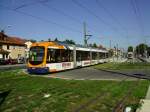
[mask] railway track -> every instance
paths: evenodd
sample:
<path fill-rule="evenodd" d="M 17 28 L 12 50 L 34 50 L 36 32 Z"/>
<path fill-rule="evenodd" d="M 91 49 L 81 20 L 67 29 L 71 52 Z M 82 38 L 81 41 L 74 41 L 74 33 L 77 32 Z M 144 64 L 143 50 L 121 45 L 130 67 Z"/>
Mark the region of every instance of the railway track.
<path fill-rule="evenodd" d="M 73 112 L 79 112 L 86 109 L 89 105 L 90 105 L 97 102 L 99 100 L 106 96 L 108 94 L 108 90 L 114 86 L 116 85 L 114 84 L 110 85 L 112 86 L 107 87 L 107 89 L 95 97 L 90 100 L 84 104 L 75 109 Z M 122 85 L 124 81 L 125 81 L 129 78 L 126 78 L 122 80 L 119 82 L 119 85 Z"/>
<path fill-rule="evenodd" d="M 139 57 L 137 58 L 143 62 L 147 62 L 147 60 L 143 59 L 145 58 Z"/>
<path fill-rule="evenodd" d="M 130 87 L 125 96 L 118 101 L 112 111 L 113 112 L 124 112 L 125 106 L 126 108 L 126 104 L 125 104 L 127 100 L 132 93 L 133 90 L 134 92 L 134 90 L 139 84 L 140 79 L 138 79 L 136 83 Z"/>
<path fill-rule="evenodd" d="M 136 78 L 135 82 L 136 82 L 135 84 L 130 86 L 130 88 L 127 92 L 126 95 L 117 102 L 116 103 L 115 107 L 113 108 L 112 112 L 125 112 L 123 111 L 125 106 L 125 102 L 132 93 L 132 92 L 138 85 L 140 80 L 143 79 L 150 80 L 150 76 L 147 76 L 143 74 L 132 74 L 118 73 L 119 74 L 128 76 L 130 76 L 122 80 L 117 84 L 120 86 L 124 83 L 122 82 L 124 82 L 131 77 L 132 77 Z M 84 110 L 90 106 L 91 105 L 97 102 L 103 98 L 108 95 L 109 91 L 108 90 L 114 86 L 114 84 L 108 87 L 107 88 L 106 90 L 93 98 L 89 100 L 89 101 L 78 107 L 74 110 L 72 111 L 75 112 L 79 112 Z M 118 72 L 108 71 L 106 72 L 111 72 L 116 73 Z"/>
<path fill-rule="evenodd" d="M 10 70 L 17 69 L 25 69 L 26 68 L 26 64 L 18 64 L 14 65 L 0 65 L 0 71 Z"/>

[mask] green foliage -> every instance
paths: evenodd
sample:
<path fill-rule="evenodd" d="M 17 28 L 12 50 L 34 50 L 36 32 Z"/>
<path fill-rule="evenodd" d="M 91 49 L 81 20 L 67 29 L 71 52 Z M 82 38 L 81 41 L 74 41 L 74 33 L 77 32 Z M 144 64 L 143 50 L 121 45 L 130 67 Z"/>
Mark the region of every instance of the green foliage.
<path fill-rule="evenodd" d="M 49 43 L 51 40 L 51 38 L 48 38 Z"/>
<path fill-rule="evenodd" d="M 56 38 L 53 40 L 56 42 L 60 41 Z"/>
<path fill-rule="evenodd" d="M 32 39 L 28 40 L 31 41 L 33 43 L 38 42 L 36 40 Z"/>
<path fill-rule="evenodd" d="M 131 46 L 128 47 L 128 52 L 133 52 L 133 47 Z"/>
<path fill-rule="evenodd" d="M 139 54 L 143 56 L 144 56 L 145 50 L 148 50 L 148 46 L 146 44 L 142 43 L 143 44 L 138 44 L 140 45 L 136 46 L 136 52 L 139 56 Z"/>
<path fill-rule="evenodd" d="M 98 48 L 97 44 L 95 43 L 91 44 L 90 44 L 87 46 L 94 48 Z"/>
<path fill-rule="evenodd" d="M 64 43 L 69 44 L 75 45 L 75 44 L 74 40 L 65 39 L 67 40 L 63 41 Z"/>
<path fill-rule="evenodd" d="M 93 47 L 96 48 L 97 48 L 97 44 L 95 43 L 93 43 Z"/>

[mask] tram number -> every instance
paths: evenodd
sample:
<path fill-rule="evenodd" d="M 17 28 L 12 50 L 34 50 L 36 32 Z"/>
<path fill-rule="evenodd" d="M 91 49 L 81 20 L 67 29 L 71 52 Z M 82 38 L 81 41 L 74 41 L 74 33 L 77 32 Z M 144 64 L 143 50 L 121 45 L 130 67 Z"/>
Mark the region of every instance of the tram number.
<path fill-rule="evenodd" d="M 64 68 L 68 68 L 71 67 L 71 63 L 62 63 L 62 67 Z"/>

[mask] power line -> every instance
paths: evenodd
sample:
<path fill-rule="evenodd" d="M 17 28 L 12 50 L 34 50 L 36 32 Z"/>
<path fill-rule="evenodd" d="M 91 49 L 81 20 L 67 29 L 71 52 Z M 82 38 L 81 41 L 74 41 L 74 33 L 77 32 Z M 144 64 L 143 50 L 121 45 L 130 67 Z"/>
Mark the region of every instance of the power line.
<path fill-rule="evenodd" d="M 50 6 L 44 3 L 47 3 L 48 0 L 44 1 L 39 1 L 33 2 L 29 4 L 23 4 L 23 5 L 16 8 L 14 9 L 20 9 L 24 7 L 28 7 L 27 6 L 35 4 L 35 3 L 39 3 L 43 5 L 43 6 L 48 8 L 60 14 L 65 16 L 66 17 L 67 17 L 76 22 L 79 24 L 83 24 L 82 23 L 81 21 L 66 13 L 62 11 L 57 9 L 57 8 Z M 103 23 L 105 22 L 105 23 L 108 27 L 109 26 L 111 25 L 107 23 L 106 22 L 102 20 L 100 20 L 104 22 Z M 114 30 L 117 29 L 112 27 L 113 31 Z M 100 18 L 96 15 L 94 15 L 98 17 L 96 18 L 102 19 Z"/>
<path fill-rule="evenodd" d="M 41 0 L 37 1 L 34 1 L 29 3 L 23 4 L 13 9 L 16 10 L 17 10 L 28 6 L 40 3 L 45 3 L 51 0 Z"/>
<path fill-rule="evenodd" d="M 141 16 L 138 5 L 137 4 L 136 0 L 131 0 L 131 5 L 132 5 L 135 16 L 138 23 L 138 25 L 141 31 L 141 35 L 145 36 L 144 35 L 144 28 L 142 23 Z"/>
<path fill-rule="evenodd" d="M 111 17 L 113 21 L 121 27 L 121 29 L 125 31 L 125 33 L 127 36 L 125 36 L 127 40 L 128 45 L 129 43 L 128 38 L 128 31 L 119 21 L 106 7 L 102 4 L 100 0 L 95 0 L 97 4 L 99 7 L 100 8 L 101 8 Z"/>
<path fill-rule="evenodd" d="M 81 24 L 83 23 L 79 20 L 68 14 L 67 14 L 64 12 L 60 10 L 59 10 L 56 8 L 43 3 L 42 4 L 43 6 L 48 8 L 58 13 L 67 17 L 76 22 L 80 24 Z"/>
<path fill-rule="evenodd" d="M 86 7 L 80 3 L 78 2 L 76 1 L 78 0 L 72 0 L 73 2 L 74 3 L 83 9 L 96 18 L 104 24 L 111 29 L 113 29 L 113 31 L 116 31 L 116 28 L 114 27 L 112 27 L 112 25 L 106 22 L 100 17 L 98 16 Z M 129 43 L 128 38 L 129 37 L 125 36 L 127 40 L 128 45 Z M 120 35 L 121 36 L 123 35 L 121 33 L 117 31 Z"/>
<path fill-rule="evenodd" d="M 82 32 L 74 29 L 70 27 L 60 24 L 57 23 L 47 19 L 42 18 L 38 16 L 35 16 L 31 14 L 21 11 L 15 9 L 11 9 L 8 7 L 4 6 L 0 5 L 7 10 L 13 11 L 21 14 L 26 16 L 31 17 L 38 20 L 48 23 L 53 24 L 62 28 L 63 28 L 67 29 L 73 32 L 82 33 Z"/>
<path fill-rule="evenodd" d="M 123 30 L 127 32 L 127 30 L 118 20 L 105 6 L 99 1 L 101 0 L 96 0 L 97 5 L 101 8 L 103 8 L 104 11 L 112 18 L 115 23 L 116 21 L 116 24 L 120 25 L 120 26 Z"/>
<path fill-rule="evenodd" d="M 96 18 L 108 27 L 108 26 L 115 31 L 116 31 L 116 28 L 111 25 L 103 20 L 102 18 L 98 16 L 86 7 L 80 3 L 75 0 L 72 0 L 72 2 L 83 9 Z"/>
<path fill-rule="evenodd" d="M 43 4 L 41 5 L 52 10 L 64 16 L 77 23 L 81 25 L 82 24 L 84 23 L 74 17 L 64 12 L 63 11 L 56 8 L 48 5 L 46 4 L 48 0 L 46 1 L 42 2 L 44 1 L 38 1 L 27 4 L 22 4 L 24 5 L 19 6 L 16 8 L 14 9 L 16 10 L 20 9 L 24 7 L 25 7 L 36 4 L 37 3 Z M 97 30 L 96 28 L 95 30 Z"/>
<path fill-rule="evenodd" d="M 24 4 L 20 6 L 19 6 L 16 8 L 14 9 L 16 10 L 20 9 L 24 7 L 25 7 L 39 3 L 40 4 L 42 4 L 42 6 L 46 7 L 56 12 L 69 18 L 74 21 L 79 23 L 82 24 L 82 22 L 68 14 L 66 14 L 66 13 L 62 11 L 57 9 L 57 8 L 50 6 L 44 3 L 48 2 L 46 1 L 34 1 L 34 2 L 26 4 Z"/>

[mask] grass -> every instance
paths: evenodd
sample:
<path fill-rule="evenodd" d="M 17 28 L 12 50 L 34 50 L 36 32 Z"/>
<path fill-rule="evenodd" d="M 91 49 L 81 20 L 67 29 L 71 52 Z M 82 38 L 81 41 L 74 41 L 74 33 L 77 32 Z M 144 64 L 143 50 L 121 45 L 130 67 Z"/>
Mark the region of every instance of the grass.
<path fill-rule="evenodd" d="M 103 81 L 85 80 L 81 81 L 77 80 L 69 80 L 55 79 L 40 77 L 36 77 L 28 75 L 24 73 L 19 70 L 14 70 L 10 71 L 0 72 L 0 89 L 1 93 L 10 90 L 10 92 L 6 97 L 1 95 L 0 98 L 0 102 L 5 97 L 5 101 L 0 105 L 0 111 L 9 112 L 21 112 L 19 111 L 26 112 L 42 112 L 40 111 L 47 112 L 68 112 L 73 111 L 81 105 L 87 102 L 96 96 L 100 94 L 105 92 L 108 88 L 108 92 L 106 92 L 106 96 L 102 97 L 102 99 L 98 99 L 95 103 L 90 105 L 85 109 L 81 110 L 84 112 L 88 111 L 86 109 L 93 111 L 108 112 L 110 112 L 119 100 L 124 96 L 125 96 L 128 91 L 128 89 L 134 85 L 135 85 L 136 81 L 126 81 L 122 83 L 118 81 Z M 133 91 L 130 95 L 128 100 L 126 101 L 126 105 L 137 105 L 140 99 L 145 97 L 149 84 L 149 82 L 145 80 L 142 80 Z M 51 95 L 47 98 L 44 97 L 45 93 Z"/>
<path fill-rule="evenodd" d="M 122 63 L 110 63 L 100 64 L 93 67 L 99 69 L 115 70 L 136 70 L 139 69 L 137 70 L 142 69 L 140 70 L 145 69 L 150 69 L 150 63 L 137 63 L 139 62 L 135 63 L 131 63 L 126 62 Z"/>

